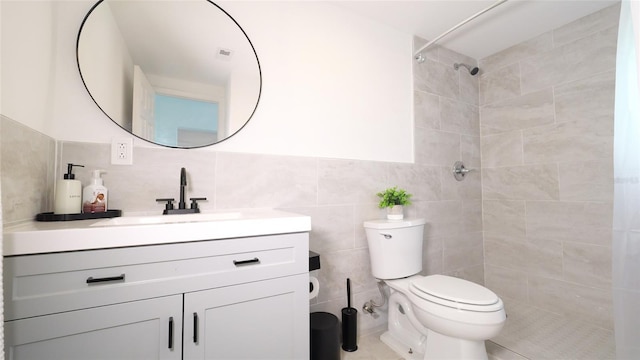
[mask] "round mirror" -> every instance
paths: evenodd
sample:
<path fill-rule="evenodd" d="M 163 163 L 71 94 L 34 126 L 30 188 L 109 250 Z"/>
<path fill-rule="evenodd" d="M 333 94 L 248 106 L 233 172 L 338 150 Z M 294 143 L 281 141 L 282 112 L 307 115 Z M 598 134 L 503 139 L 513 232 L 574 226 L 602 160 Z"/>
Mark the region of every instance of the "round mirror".
<path fill-rule="evenodd" d="M 245 32 L 233 18 L 217 5 L 207 0 L 130 0 L 101 0 L 92 7 L 82 23 L 77 40 L 77 61 L 81 77 L 88 92 L 99 108 L 116 124 L 138 137 L 156 144 L 170 147 L 191 148 L 211 145 L 233 136 L 247 123 L 255 111 L 260 97 L 262 81 L 260 65 L 254 48 Z"/>

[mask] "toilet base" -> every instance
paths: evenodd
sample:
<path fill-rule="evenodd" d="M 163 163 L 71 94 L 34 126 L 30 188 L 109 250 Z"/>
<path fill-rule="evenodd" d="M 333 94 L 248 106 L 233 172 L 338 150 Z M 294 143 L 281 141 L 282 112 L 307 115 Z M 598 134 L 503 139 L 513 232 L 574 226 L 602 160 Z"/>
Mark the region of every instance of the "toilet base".
<path fill-rule="evenodd" d="M 380 336 L 380 340 L 404 359 L 407 360 L 424 360 L 424 353 L 421 352 L 416 348 L 406 343 L 401 339 L 399 339 L 392 334 L 388 330 Z"/>
<path fill-rule="evenodd" d="M 423 333 L 419 332 L 416 327 L 412 325 L 408 315 L 412 313 L 412 308 L 406 297 L 399 292 L 392 290 L 389 299 L 388 330 L 379 337 L 382 341 L 397 353 L 406 359 L 423 359 L 425 350 L 427 329 L 422 327 Z"/>
<path fill-rule="evenodd" d="M 477 360 L 487 360 L 488 358 L 484 341 L 468 340 L 457 338 L 455 338 L 438 333 L 432 330 L 428 330 L 426 347 L 424 359 L 454 359 Z"/>

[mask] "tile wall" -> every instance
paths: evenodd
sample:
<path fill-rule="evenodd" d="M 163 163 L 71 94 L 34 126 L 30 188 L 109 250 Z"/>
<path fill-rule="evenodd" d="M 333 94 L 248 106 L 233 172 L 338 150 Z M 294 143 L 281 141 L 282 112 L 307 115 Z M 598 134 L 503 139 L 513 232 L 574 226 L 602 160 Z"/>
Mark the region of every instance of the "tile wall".
<path fill-rule="evenodd" d="M 320 296 L 311 301 L 311 311 L 330 311 L 339 316 L 341 307 L 346 306 L 346 277 L 351 278 L 355 305 L 359 308 L 370 299 L 380 299 L 375 279 L 371 275 L 366 238 L 362 224 L 365 220 L 383 217 L 385 213 L 378 209 L 375 193 L 387 187 L 397 185 L 414 194 L 413 204 L 406 209 L 406 217 L 427 217 L 428 223 L 425 234 L 424 274 L 445 273 L 483 283 L 483 259 L 480 172 L 473 173 L 463 182 L 456 182 L 449 171 L 455 161 L 462 160 L 469 168 L 480 169 L 480 138 L 478 104 L 478 78 L 453 70 L 453 63 L 462 61 L 475 66 L 475 61 L 442 48 L 429 50 L 429 61 L 415 68 L 415 164 L 237 153 L 213 152 L 200 149 L 195 150 L 134 148 L 134 166 L 110 165 L 110 145 L 57 141 L 57 158 L 54 141 L 9 119 L 2 118 L 2 202 L 6 223 L 32 218 L 37 212 L 52 211 L 54 159 L 59 173 L 63 173 L 67 162 L 85 165 L 84 169 L 76 170 L 77 178 L 87 184 L 92 169 L 105 169 L 104 181 L 109 190 L 109 207 L 132 212 L 160 212 L 164 207 L 154 199 L 165 197 L 178 197 L 180 167 L 186 167 L 188 174 L 187 196 L 203 196 L 209 199 L 201 205 L 204 210 L 273 207 L 311 215 L 313 228 L 310 238 L 310 249 L 321 254 L 322 267 L 318 274 L 321 286 Z M 386 324 L 386 316 L 374 317 L 360 313 L 360 332 L 374 331 Z"/>
<path fill-rule="evenodd" d="M 613 179 L 613 130 L 615 63 L 619 8 L 618 4 L 481 60 L 480 95 L 480 128 L 482 148 L 482 171 L 485 283 L 507 301 L 523 302 L 557 313 L 579 318 L 608 329 L 612 329 L 611 262 Z"/>
<path fill-rule="evenodd" d="M 32 219 L 37 213 L 53 210 L 53 199 L 55 159 L 55 140 L 31 129 L 7 117 L 0 115 L 0 172 L 2 191 L 2 203 L 3 223 L 7 224 L 26 219 Z"/>

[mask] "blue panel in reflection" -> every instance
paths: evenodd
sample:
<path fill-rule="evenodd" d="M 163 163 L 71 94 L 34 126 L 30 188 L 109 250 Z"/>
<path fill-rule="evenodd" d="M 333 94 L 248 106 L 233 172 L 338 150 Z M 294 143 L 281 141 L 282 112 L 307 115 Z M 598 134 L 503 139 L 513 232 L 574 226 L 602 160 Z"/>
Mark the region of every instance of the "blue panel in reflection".
<path fill-rule="evenodd" d="M 155 97 L 155 142 L 166 144 L 170 146 L 191 146 L 189 140 L 190 134 L 197 134 L 201 138 L 202 136 L 211 138 L 210 144 L 216 142 L 218 123 L 218 104 L 216 103 L 184 98 L 175 97 L 167 95 L 157 94 Z"/>

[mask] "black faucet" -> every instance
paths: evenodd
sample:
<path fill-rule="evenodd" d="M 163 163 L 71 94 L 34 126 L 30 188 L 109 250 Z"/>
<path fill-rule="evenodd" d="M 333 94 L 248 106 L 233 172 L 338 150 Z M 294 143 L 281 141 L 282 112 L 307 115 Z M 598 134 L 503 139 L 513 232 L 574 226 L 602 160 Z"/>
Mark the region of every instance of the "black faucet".
<path fill-rule="evenodd" d="M 184 209 L 186 208 L 185 199 L 185 189 L 187 185 L 186 175 L 186 171 L 184 167 L 182 169 L 181 167 L 180 180 L 180 200 L 178 204 L 178 208 L 180 209 Z"/>
<path fill-rule="evenodd" d="M 186 174 L 186 169 L 183 167 L 180 174 L 180 199 L 178 205 L 178 209 L 175 209 L 173 204 L 174 198 L 164 198 L 156 199 L 156 201 L 161 202 L 166 202 L 165 206 L 165 210 L 163 212 L 164 215 L 175 214 L 200 213 L 197 201 L 206 200 L 206 197 L 202 197 L 190 198 L 191 202 L 190 208 L 186 208 L 185 195 L 185 190 L 187 185 Z"/>

